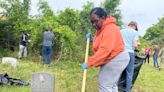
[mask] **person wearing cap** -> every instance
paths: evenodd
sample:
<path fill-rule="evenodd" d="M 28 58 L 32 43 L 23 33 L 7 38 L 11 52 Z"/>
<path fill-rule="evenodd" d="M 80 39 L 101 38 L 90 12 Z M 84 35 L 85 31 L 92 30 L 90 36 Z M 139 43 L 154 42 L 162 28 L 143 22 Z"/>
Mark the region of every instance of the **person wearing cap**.
<path fill-rule="evenodd" d="M 128 25 L 129 26 L 125 29 L 123 29 L 121 30 L 122 36 L 123 37 L 126 49 L 128 51 L 130 58 L 130 60 L 128 66 L 126 68 L 126 91 L 124 92 L 130 92 L 132 87 L 132 81 L 134 69 L 135 55 L 134 50 L 137 49 L 138 43 L 138 39 L 137 30 L 138 32 L 137 23 L 135 21 L 131 21 Z"/>
<path fill-rule="evenodd" d="M 125 45 L 122 38 L 120 31 L 120 30 L 116 25 L 116 20 L 115 18 L 111 16 L 107 16 L 107 13 L 102 8 L 98 7 L 94 8 L 90 11 L 90 18 L 92 25 L 96 30 L 96 33 L 94 37 L 93 38 L 92 47 L 93 55 L 92 57 L 88 59 L 87 63 L 83 63 L 82 65 L 82 69 L 84 70 L 91 67 L 100 67 L 99 77 L 98 78 L 99 88 L 99 92 L 118 92 L 118 90 L 117 83 L 121 74 L 126 67 L 129 62 L 129 55 L 127 51 L 125 51 Z M 90 36 L 85 36 L 88 38 L 90 38 Z"/>

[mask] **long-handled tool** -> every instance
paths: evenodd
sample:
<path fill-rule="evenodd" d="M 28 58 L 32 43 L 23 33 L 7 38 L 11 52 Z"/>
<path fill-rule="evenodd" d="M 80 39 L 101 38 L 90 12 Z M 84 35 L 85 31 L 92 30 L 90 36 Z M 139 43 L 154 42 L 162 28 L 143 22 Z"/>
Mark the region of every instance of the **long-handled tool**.
<path fill-rule="evenodd" d="M 85 92 L 85 88 L 86 80 L 87 69 L 85 69 L 83 73 L 83 77 L 82 86 L 81 92 Z M 89 48 L 90 39 L 88 37 L 86 47 L 85 59 L 85 63 L 87 63 L 88 58 Z"/>

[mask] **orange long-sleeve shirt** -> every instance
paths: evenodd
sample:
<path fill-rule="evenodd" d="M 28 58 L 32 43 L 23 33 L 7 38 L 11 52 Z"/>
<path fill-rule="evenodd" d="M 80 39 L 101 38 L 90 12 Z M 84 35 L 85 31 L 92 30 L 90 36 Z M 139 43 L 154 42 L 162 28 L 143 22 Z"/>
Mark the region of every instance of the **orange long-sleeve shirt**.
<path fill-rule="evenodd" d="M 95 37 L 93 39 L 93 46 L 92 48 L 93 52 L 93 56 L 88 60 L 87 65 L 89 67 L 93 66 L 97 67 L 102 65 L 106 63 L 112 59 L 116 56 L 121 52 L 124 50 L 125 46 L 119 29 L 116 25 L 116 21 L 112 16 L 108 16 L 103 23 L 101 29 L 99 30 L 97 30 Z"/>

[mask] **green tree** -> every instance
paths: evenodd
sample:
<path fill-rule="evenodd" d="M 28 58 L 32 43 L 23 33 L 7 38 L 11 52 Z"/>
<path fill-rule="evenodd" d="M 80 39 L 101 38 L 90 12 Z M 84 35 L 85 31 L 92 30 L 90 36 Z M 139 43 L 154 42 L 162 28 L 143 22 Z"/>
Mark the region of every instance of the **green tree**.
<path fill-rule="evenodd" d="M 73 31 L 77 31 L 76 30 L 79 25 L 78 24 L 79 14 L 77 10 L 69 8 L 67 8 L 63 11 L 60 11 L 59 16 L 58 14 L 58 19 L 57 19 L 60 25 L 66 25 L 70 27 Z"/>
<path fill-rule="evenodd" d="M 79 27 L 81 31 L 80 33 L 84 33 L 86 34 L 87 31 L 91 29 L 92 29 L 92 24 L 91 26 L 90 18 L 88 17 L 90 17 L 89 13 L 92 8 L 94 7 L 94 3 L 92 2 L 87 2 L 87 4 L 83 6 L 83 9 L 84 10 L 80 11 L 80 16 L 79 20 L 80 24 L 80 27 Z M 83 34 L 83 35 L 84 35 L 85 34 Z"/>
<path fill-rule="evenodd" d="M 120 3 L 120 0 L 105 0 L 102 5 L 102 7 L 106 10 L 107 14 L 112 16 L 116 18 L 117 22 L 117 25 L 120 26 L 122 25 L 122 17 L 120 9 L 118 7 Z"/>
<path fill-rule="evenodd" d="M 1 14 L 6 18 L 5 23 L 4 21 L 5 26 L 3 26 L 2 30 L 5 30 L 0 34 L 3 34 L 3 38 L 6 38 L 2 41 L 5 43 L 7 44 L 4 44 L 4 47 L 9 48 L 14 48 L 18 43 L 18 38 L 19 40 L 20 31 L 24 28 L 21 28 L 25 25 L 28 25 L 28 19 L 29 9 L 30 5 L 29 7 L 31 1 L 29 0 L 22 0 L 24 1 L 18 0 L 7 0 L 3 1 L 0 1 L 0 6 L 2 9 L 3 10 Z"/>
<path fill-rule="evenodd" d="M 158 23 L 156 24 L 155 24 L 147 29 L 146 33 L 143 38 L 144 40 L 152 43 L 156 42 L 157 43 L 162 46 L 164 45 L 164 17 L 163 17 L 161 18 L 160 18 Z"/>
<path fill-rule="evenodd" d="M 39 0 L 38 6 L 39 6 L 38 10 L 41 16 L 42 15 L 46 17 L 49 16 L 53 16 L 54 15 L 52 10 L 48 4 L 48 2 L 44 0 Z"/>
<path fill-rule="evenodd" d="M 87 32 L 94 33 L 95 32 L 95 28 L 94 30 L 90 21 L 90 15 L 89 14 L 91 10 L 94 6 L 94 3 L 92 2 L 86 2 L 88 3 L 84 5 L 82 10 L 80 12 L 79 23 L 80 25 L 78 29 L 79 29 L 78 40 L 81 40 L 76 43 L 80 46 L 81 46 L 79 50 L 79 53 L 86 53 L 84 52 L 86 47 L 85 48 L 86 42 L 86 37 L 85 36 Z"/>
<path fill-rule="evenodd" d="M 42 45 L 43 35 L 43 30 L 49 26 L 51 26 L 53 28 L 53 32 L 55 36 L 55 38 L 53 42 L 53 46 L 54 46 L 53 50 L 54 52 L 53 56 L 55 56 L 55 58 L 59 60 L 60 59 L 67 59 L 72 57 L 72 54 L 75 52 L 72 50 L 76 50 L 76 48 L 75 43 L 77 39 L 76 32 L 77 22 L 78 16 L 79 18 L 78 12 L 73 9 L 68 8 L 63 11 L 61 11 L 56 17 L 54 14 L 52 10 L 49 6 L 47 2 L 43 0 L 40 0 L 39 4 L 39 17 L 38 17 L 36 22 L 38 25 L 37 29 L 35 30 L 37 31 L 35 35 L 35 42 L 34 47 L 39 47 L 36 45 L 39 45 L 41 50 Z M 32 27 L 36 28 L 35 25 Z M 77 57 L 74 57 L 71 59 L 75 58 Z"/>
<path fill-rule="evenodd" d="M 164 33 L 164 17 L 162 18 L 161 18 L 157 24 L 155 24 L 149 28 L 147 30 L 145 36 L 144 34 L 144 39 L 148 40 L 152 40 L 156 38 L 162 37 L 162 36 Z"/>

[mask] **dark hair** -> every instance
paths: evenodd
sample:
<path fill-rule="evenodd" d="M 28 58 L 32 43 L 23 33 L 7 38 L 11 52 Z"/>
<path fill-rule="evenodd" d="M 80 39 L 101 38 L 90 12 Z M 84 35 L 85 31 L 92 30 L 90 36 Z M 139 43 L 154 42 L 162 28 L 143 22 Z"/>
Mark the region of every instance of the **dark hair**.
<path fill-rule="evenodd" d="M 138 31 L 138 29 L 137 24 L 138 26 L 137 22 L 133 21 L 132 21 L 127 25 L 130 26 L 131 25 L 136 27 L 135 30 Z"/>
<path fill-rule="evenodd" d="M 101 18 L 106 18 L 107 16 L 107 14 L 104 9 L 103 9 L 99 7 L 95 7 L 97 8 L 93 8 L 90 12 L 90 17 L 91 15 L 91 14 L 95 14 Z"/>
<path fill-rule="evenodd" d="M 23 35 L 24 34 L 25 34 L 29 33 L 25 30 L 22 30 Z"/>

